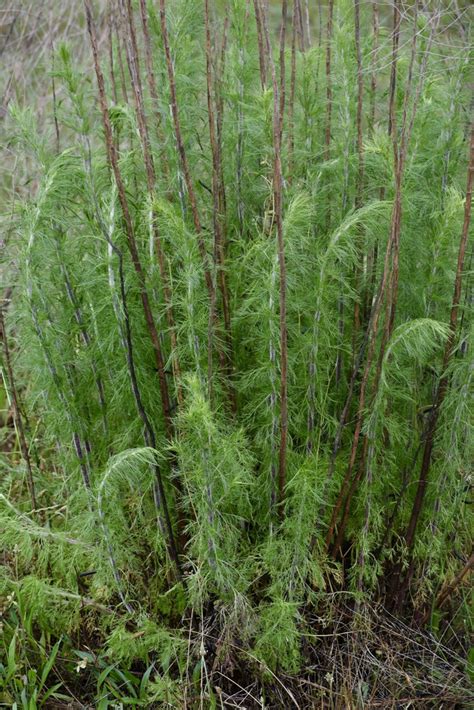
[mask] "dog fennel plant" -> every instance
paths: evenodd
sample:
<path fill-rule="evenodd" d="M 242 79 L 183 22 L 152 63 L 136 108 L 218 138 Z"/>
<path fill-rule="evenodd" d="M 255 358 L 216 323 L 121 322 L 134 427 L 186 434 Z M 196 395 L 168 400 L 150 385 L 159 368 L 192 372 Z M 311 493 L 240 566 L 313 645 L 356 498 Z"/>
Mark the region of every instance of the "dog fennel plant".
<path fill-rule="evenodd" d="M 334 590 L 346 593 L 360 605 L 378 600 L 404 614 L 425 614 L 458 593 L 472 564 L 467 494 L 474 451 L 473 421 L 472 230 L 470 219 L 474 147 L 469 119 L 469 28 L 436 0 L 389 13 L 375 3 L 332 1 L 312 25 L 307 3 L 282 3 L 282 13 L 271 14 L 263 0 L 112 2 L 106 18 L 86 0 L 84 26 L 91 43 L 91 70 L 82 72 L 65 44 L 54 54 L 55 117 L 60 141 L 53 140 L 54 123 L 38 126 L 29 107 L 11 106 L 15 150 L 33 160 L 37 184 L 28 198 L 14 205 L 6 254 L 15 286 L 2 305 L 4 385 L 12 401 L 20 452 L 4 458 L 0 508 L 6 564 L 0 576 L 1 590 L 28 605 L 31 623 L 44 633 L 71 635 L 91 621 L 110 659 L 125 669 L 140 661 L 160 672 L 156 700 L 179 697 L 179 679 L 196 671 L 202 685 L 209 670 L 196 642 L 194 666 L 189 667 L 188 628 L 203 631 L 211 618 L 220 628 L 224 653 L 250 655 L 270 669 L 297 673 L 304 661 L 303 645 L 311 614 L 330 611 Z"/>

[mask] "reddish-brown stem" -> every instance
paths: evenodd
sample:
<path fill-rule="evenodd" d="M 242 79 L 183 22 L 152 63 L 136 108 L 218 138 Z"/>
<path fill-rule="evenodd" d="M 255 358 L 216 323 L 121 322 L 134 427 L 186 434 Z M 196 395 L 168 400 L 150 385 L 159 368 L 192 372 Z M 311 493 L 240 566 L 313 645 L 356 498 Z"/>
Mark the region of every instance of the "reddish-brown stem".
<path fill-rule="evenodd" d="M 291 61 L 290 93 L 288 111 L 288 182 L 291 184 L 294 167 L 294 111 L 296 80 L 296 46 L 297 24 L 297 0 L 294 0 L 293 8 L 292 25 Z"/>
<path fill-rule="evenodd" d="M 471 129 L 469 165 L 468 169 L 464 219 L 459 248 L 456 273 L 450 315 L 450 329 L 448 338 L 446 342 L 443 360 L 443 375 L 439 383 L 426 435 L 421 466 L 420 476 L 408 528 L 405 537 L 406 547 L 410 552 L 414 542 L 416 530 L 423 505 L 427 487 L 434 445 L 435 435 L 440 412 L 448 387 L 448 376 L 446 371 L 453 354 L 453 349 L 456 337 L 459 306 L 461 295 L 464 263 L 471 218 L 472 192 L 474 173 L 474 123 Z"/>
<path fill-rule="evenodd" d="M 433 608 L 441 608 L 459 587 L 465 578 L 470 572 L 474 566 L 474 551 L 470 556 L 465 564 L 450 584 L 444 586 L 438 595 L 433 605 Z M 424 615 L 421 620 L 422 625 L 427 622 L 432 610 L 428 610 Z"/>
<path fill-rule="evenodd" d="M 363 95 L 364 91 L 362 57 L 360 33 L 360 0 L 354 0 L 354 15 L 355 41 L 357 61 L 357 83 L 358 89 L 356 122 L 357 130 L 358 175 L 357 176 L 356 199 L 356 209 L 362 205 L 362 197 L 364 177 L 364 162 L 363 139 L 363 128 L 362 124 L 363 116 Z"/>
<path fill-rule="evenodd" d="M 420 74 L 411 110 L 410 120 L 408 122 L 408 108 L 412 90 L 413 70 L 415 62 L 418 30 L 417 21 L 418 3 L 415 3 L 415 12 L 411 57 L 404 100 L 403 114 L 400 141 L 400 145 L 397 152 L 397 142 L 395 132 L 393 136 L 393 148 L 395 157 L 396 175 L 396 200 L 398 204 L 398 218 L 394 238 L 392 277 L 386 306 L 390 306 L 389 316 L 386 326 L 387 332 L 385 336 L 385 343 L 393 332 L 397 302 L 399 270 L 399 245 L 401 225 L 402 204 L 401 199 L 402 182 L 408 146 L 413 128 L 419 100 L 424 83 L 427 64 L 435 32 L 441 16 L 439 12 L 431 20 L 431 30 L 424 54 L 420 69 Z"/>
<path fill-rule="evenodd" d="M 394 206 L 393 206 L 391 230 L 389 242 L 393 250 L 393 233 L 394 227 L 401 209 L 401 172 L 399 171 L 398 156 L 398 138 L 396 125 L 395 96 L 397 77 L 398 53 L 401 19 L 400 9 L 397 0 L 394 0 L 393 19 L 392 51 L 391 70 L 389 94 L 389 103 L 388 112 L 389 116 L 388 125 L 388 136 L 392 138 L 393 158 L 394 162 L 395 192 Z M 390 331 L 391 288 L 393 281 L 393 268 L 392 270 L 386 303 L 385 320 L 385 326 L 380 349 L 376 379 L 377 379 L 380 373 L 383 358 Z M 380 199 L 384 199 L 385 195 L 385 189 L 383 186 L 380 191 Z M 416 37 L 416 25 L 414 31 Z M 402 220 L 398 220 L 399 226 Z"/>
<path fill-rule="evenodd" d="M 304 52 L 305 50 L 303 31 L 301 23 L 300 0 L 294 0 L 293 2 L 292 29 L 294 33 L 298 40 L 298 46 L 300 51 Z"/>
<path fill-rule="evenodd" d="M 226 341 L 225 368 L 228 380 L 229 392 L 232 410 L 236 412 L 236 401 L 235 392 L 231 382 L 233 369 L 231 322 L 229 298 L 225 269 L 225 260 L 222 227 L 221 200 L 221 153 L 216 132 L 216 122 L 213 97 L 212 62 L 212 53 L 210 23 L 209 18 L 209 0 L 204 0 L 205 33 L 207 92 L 208 119 L 212 160 L 213 227 L 214 231 L 214 259 L 221 296 Z M 216 299 L 214 294 L 211 310 L 212 323 L 215 319 L 214 309 Z M 212 377 L 209 377 L 209 387 L 211 387 Z M 210 354 L 213 348 L 208 348 Z"/>
<path fill-rule="evenodd" d="M 119 167 L 117 151 L 113 139 L 112 129 L 105 91 L 104 79 L 100 65 L 95 25 L 93 21 L 90 0 L 84 0 L 87 22 L 87 27 L 91 43 L 99 95 L 99 101 L 103 122 L 107 155 L 114 175 L 123 216 L 128 246 L 131 256 L 133 265 L 139 282 L 141 299 L 148 331 L 153 348 L 158 372 L 163 412 L 167 437 L 171 438 L 173 431 L 170 404 L 163 359 L 159 337 L 153 317 L 147 290 L 145 276 L 138 252 L 133 225 L 121 172 Z M 163 479 L 160 469 L 155 465 L 157 487 L 159 496 L 159 504 L 162 509 L 166 524 L 168 550 L 171 558 L 175 564 L 179 575 L 180 574 L 177 548 L 166 498 Z"/>
<path fill-rule="evenodd" d="M 262 21 L 262 9 L 260 5 L 260 0 L 254 0 L 254 7 L 256 23 L 259 58 L 260 78 L 262 90 L 266 89 L 266 67 L 265 44 Z"/>
<path fill-rule="evenodd" d="M 374 316 L 369 326 L 369 348 L 365 367 L 361 383 L 358 405 L 356 424 L 353 436 L 351 449 L 348 466 L 332 514 L 326 538 L 326 545 L 329 547 L 333 536 L 338 516 L 345 498 L 347 494 L 346 505 L 349 505 L 352 496 L 350 492 L 350 483 L 355 462 L 363 423 L 363 414 L 366 398 L 366 393 L 375 347 L 377 327 L 380 310 L 379 306 L 375 311 Z"/>
<path fill-rule="evenodd" d="M 128 245 L 134 268 L 137 275 L 140 287 L 140 294 L 149 336 L 152 343 L 158 373 L 165 426 L 168 436 L 171 437 L 173 430 L 170 403 L 163 358 L 160 341 L 153 316 L 146 286 L 146 277 L 140 259 L 136 242 L 133 224 L 130 212 L 124 184 L 119 166 L 117 151 L 113 138 L 112 129 L 105 91 L 105 84 L 99 60 L 97 41 L 89 0 L 85 0 L 88 27 L 94 58 L 94 63 L 98 85 L 99 99 L 105 134 L 107 155 L 112 169 L 117 187 L 118 195 L 125 224 Z"/>
<path fill-rule="evenodd" d="M 219 206 L 220 214 L 225 217 L 226 211 L 226 196 L 224 176 L 224 169 L 222 160 L 223 136 L 224 96 L 222 88 L 222 84 L 224 76 L 226 55 L 228 38 L 228 32 L 230 21 L 229 14 L 226 14 L 224 25 L 222 43 L 220 55 L 220 65 L 216 82 L 216 117 L 219 172 Z M 226 246 L 226 240 L 225 219 L 222 226 L 224 254 Z"/>
<path fill-rule="evenodd" d="M 105 91 L 104 78 L 100 67 L 96 35 L 89 0 L 85 0 L 88 27 L 94 58 L 94 63 L 97 79 L 99 94 L 99 100 L 105 133 L 107 154 L 113 171 L 125 225 L 128 245 L 133 265 L 139 281 L 141 298 L 148 331 L 153 347 L 158 372 L 165 426 L 169 435 L 172 436 L 172 429 L 171 411 L 168 390 L 160 341 L 152 313 L 146 286 L 145 274 L 140 260 L 136 243 L 133 225 L 125 189 L 118 161 L 118 157 L 113 139 L 112 129 Z"/>
<path fill-rule="evenodd" d="M 372 332 L 372 345 L 375 341 L 378 321 L 384 295 L 386 294 L 385 324 L 373 386 L 373 398 L 375 398 L 379 385 L 382 365 L 385 349 L 393 329 L 397 299 L 398 273 L 402 204 L 402 182 L 407 150 L 419 98 L 423 84 L 427 59 L 437 22 L 433 22 L 432 29 L 422 65 L 411 117 L 410 124 L 408 124 L 408 103 L 411 92 L 414 60 L 416 55 L 416 40 L 417 28 L 415 15 L 411 59 L 408 76 L 401 131 L 400 148 L 398 146 L 398 138 L 395 123 L 394 103 L 391 95 L 390 103 L 391 125 L 393 144 L 395 179 L 395 198 L 392 213 L 391 228 L 385 257 L 384 272 L 378 301 L 376 318 Z M 353 437 L 353 441 L 348 469 L 335 506 L 328 533 L 328 541 L 332 536 L 336 520 L 349 484 L 358 446 L 365 402 L 365 392 L 374 353 L 373 347 L 369 345 L 369 352 L 361 386 L 356 428 Z M 398 54 L 398 40 L 393 42 L 392 67 L 392 78 L 395 86 Z M 396 6 L 396 12 L 394 17 L 395 35 L 399 34 L 400 28 L 399 13 Z M 346 507 L 349 506 L 356 488 L 356 484 L 347 494 Z M 339 529 L 339 538 L 344 532 L 344 522 Z M 354 483 L 357 484 L 359 480 L 357 476 Z"/>
<path fill-rule="evenodd" d="M 362 125 L 363 113 L 363 77 L 362 56 L 360 34 L 360 0 L 354 0 L 354 18 L 355 40 L 357 63 L 357 81 L 358 89 L 356 122 L 357 130 L 358 175 L 357 173 L 355 208 L 358 209 L 362 206 L 362 200 L 364 177 L 363 127 Z M 354 308 L 354 346 L 360 327 L 360 301 L 356 297 Z M 357 294 L 359 291 L 362 271 L 359 256 L 359 262 L 356 267 L 355 276 L 355 288 Z"/>
<path fill-rule="evenodd" d="M 113 18 L 112 22 L 114 26 L 116 36 L 117 44 L 117 55 L 119 67 L 120 79 L 123 102 L 128 105 L 128 98 L 124 67 L 123 63 L 121 41 L 117 20 L 114 12 L 111 7 L 111 14 Z"/>
<path fill-rule="evenodd" d="M 324 160 L 329 162 L 331 151 L 332 105 L 333 101 L 331 68 L 333 24 L 334 0 L 329 0 L 327 25 L 326 44 L 326 118 L 324 152 Z M 343 369 L 343 359 L 344 355 L 342 349 L 337 349 L 335 368 L 335 379 L 336 387 L 339 385 Z M 339 315 L 338 324 L 339 336 L 342 340 L 344 328 L 344 302 L 341 295 L 338 300 L 338 309 Z M 330 233 L 332 213 L 330 201 L 326 211 L 326 232 Z"/>
<path fill-rule="evenodd" d="M 172 367 L 175 380 L 178 403 L 183 404 L 183 395 L 181 383 L 181 373 L 178 356 L 178 346 L 172 304 L 172 297 L 168 274 L 168 269 L 159 231 L 154 207 L 155 195 L 156 175 L 144 106 L 142 85 L 138 55 L 138 48 L 131 0 L 119 0 L 122 16 L 123 31 L 132 88 L 133 93 L 147 180 L 147 185 L 150 202 L 151 218 L 154 242 L 157 255 L 161 282 L 165 304 L 167 322 L 169 327 L 172 352 Z M 178 518 L 179 535 L 181 545 L 184 545 L 186 537 L 184 531 L 185 523 L 180 510 Z M 173 480 L 179 498 L 181 498 L 183 490 L 180 476 L 175 476 Z M 174 432 L 170 427 L 167 432 L 168 436 Z"/>
<path fill-rule="evenodd" d="M 397 219 L 394 226 L 393 243 L 393 256 L 391 280 L 387 295 L 387 314 L 380 355 L 381 360 L 393 328 L 396 305 L 396 295 L 398 280 L 398 263 L 399 241 L 401 222 L 402 204 L 401 200 L 402 194 L 402 179 L 407 141 L 407 114 L 409 99 L 411 94 L 414 62 L 416 54 L 417 35 L 418 31 L 416 19 L 417 15 L 418 4 L 415 2 L 415 16 L 413 25 L 412 49 L 407 82 L 407 86 L 405 90 L 400 145 L 399 145 L 396 125 L 394 100 L 390 104 L 390 119 L 393 127 L 392 136 L 395 177 L 395 203 L 394 208 L 397 213 Z M 397 52 L 395 48 L 392 60 L 392 69 L 394 73 L 394 82 L 396 85 L 397 59 Z"/>
<path fill-rule="evenodd" d="M 392 132 L 396 131 L 395 120 L 395 95 L 396 89 L 397 67 L 395 59 L 398 55 L 399 38 L 400 34 L 401 15 L 399 5 L 399 0 L 394 0 L 393 11 L 393 24 L 392 47 L 392 58 L 389 91 L 389 114 L 388 133 L 392 136 Z"/>
<path fill-rule="evenodd" d="M 372 9 L 373 44 L 372 49 L 371 76 L 370 106 L 369 119 L 369 135 L 373 134 L 375 127 L 376 104 L 377 84 L 377 65 L 379 45 L 379 10 L 377 2 L 372 2 Z M 371 250 L 369 250 L 367 261 L 367 276 L 368 286 L 365 291 L 364 310 L 362 318 L 366 322 L 370 309 L 370 305 L 373 297 L 375 285 L 376 271 L 378 252 L 378 245 L 376 242 Z M 384 188 L 380 188 L 380 199 L 384 200 Z"/>
<path fill-rule="evenodd" d="M 375 124 L 376 98 L 377 86 L 377 64 L 379 44 L 379 33 L 380 29 L 379 18 L 379 11 L 378 2 L 376 1 L 372 3 L 373 44 L 372 53 L 371 82 L 370 115 L 369 124 L 371 133 L 373 132 Z"/>
<path fill-rule="evenodd" d="M 329 0 L 326 42 L 326 118 L 325 139 L 325 145 L 324 158 L 327 162 L 330 158 L 331 129 L 332 115 L 332 88 L 331 65 L 331 54 L 332 44 L 333 22 L 334 0 Z"/>
<path fill-rule="evenodd" d="M 279 142 L 281 147 L 283 131 L 283 126 L 286 98 L 286 79 L 285 56 L 286 29 L 287 17 L 287 0 L 282 0 L 282 7 L 280 33 L 279 61 L 280 69 L 280 90 L 279 125 L 280 137 Z"/>
<path fill-rule="evenodd" d="M 394 106 L 392 101 L 390 107 L 390 113 L 392 117 L 392 137 L 394 161 L 395 183 L 395 195 L 393 211 L 391 239 L 392 247 L 392 265 L 389 285 L 387 292 L 385 325 L 380 350 L 378 372 L 379 373 L 386 346 L 393 331 L 396 312 L 398 292 L 399 260 L 402 208 L 402 187 L 406 156 L 425 76 L 427 63 L 434 35 L 440 15 L 435 16 L 431 21 L 431 33 L 424 54 L 420 69 L 420 74 L 411 110 L 410 122 L 408 119 L 408 108 L 412 92 L 413 71 L 416 55 L 418 28 L 417 21 L 418 3 L 416 3 L 413 24 L 412 48 L 404 99 L 402 123 L 400 131 L 400 140 L 397 135 Z M 392 70 L 395 66 L 394 75 L 396 84 L 396 69 L 398 54 L 395 48 L 392 60 Z"/>
<path fill-rule="evenodd" d="M 208 340 L 210 346 L 213 339 L 213 330 L 216 320 L 214 316 L 216 299 L 215 288 L 210 268 L 200 220 L 197 202 L 181 131 L 174 68 L 171 55 L 166 17 L 166 5 L 165 0 L 160 0 L 160 21 L 171 96 L 171 109 L 177 146 L 192 213 L 194 225 L 198 240 L 198 247 L 203 262 L 204 274 L 209 297 L 210 309 Z M 218 352 L 222 369 L 226 372 L 226 357 L 221 347 Z M 209 348 L 208 357 L 208 371 L 212 371 L 212 355 L 211 348 Z"/>
<path fill-rule="evenodd" d="M 433 405 L 428 421 L 425 433 L 420 475 L 410 518 L 405 537 L 405 545 L 411 558 L 415 540 L 415 536 L 420 516 L 422 511 L 428 483 L 438 421 L 441 408 L 448 389 L 449 381 L 447 369 L 452 358 L 457 329 L 458 313 L 461 294 L 464 263 L 471 217 L 472 199 L 472 190 L 474 171 L 474 123 L 471 127 L 470 146 L 464 219 L 460 242 L 452 302 L 450 314 L 450 330 L 445 346 L 442 369 L 443 374 L 438 385 Z M 404 578 L 401 582 L 402 566 L 401 560 L 397 563 L 393 572 L 391 586 L 395 606 L 401 606 L 414 570 L 414 563 L 412 559 Z"/>
<path fill-rule="evenodd" d="M 175 135 L 178 151 L 183 172 L 194 224 L 198 240 L 198 247 L 203 262 L 205 279 L 210 299 L 213 299 L 213 283 L 211 274 L 209 269 L 208 260 L 205 243 L 202 234 L 202 230 L 197 203 L 197 200 L 190 171 L 181 130 L 176 88 L 175 75 L 169 41 L 166 16 L 166 7 L 165 0 L 160 0 L 160 21 L 167 68 L 171 99 L 171 109 Z"/>
<path fill-rule="evenodd" d="M 143 100 L 143 89 L 141 79 L 136 36 L 130 0 L 118 0 L 120 10 L 121 14 L 123 38 L 131 81 L 139 132 L 144 159 L 148 189 L 150 194 L 153 194 L 155 182 L 155 170 L 152 156 L 147 123 L 146 122 Z"/>
<path fill-rule="evenodd" d="M 285 495 L 288 424 L 288 412 L 287 375 L 288 363 L 287 340 L 286 305 L 286 294 L 287 288 L 285 251 L 283 227 L 282 184 L 281 141 L 281 123 L 280 110 L 281 104 L 275 64 L 272 57 L 267 19 L 264 12 L 262 19 L 266 43 L 267 55 L 271 71 L 273 87 L 273 140 L 274 154 L 273 187 L 274 210 L 277 238 L 279 268 L 280 344 L 280 438 L 278 484 L 279 492 L 279 515 L 284 516 L 283 504 Z"/>
<path fill-rule="evenodd" d="M 113 8 L 109 7 L 107 22 L 108 30 L 108 39 L 109 61 L 109 69 L 113 100 L 115 105 L 117 104 L 118 98 L 117 88 L 116 83 L 114 66 L 113 47 Z"/>
<path fill-rule="evenodd" d="M 159 98 L 153 64 L 152 49 L 148 21 L 148 13 L 146 5 L 146 0 L 140 0 L 140 12 L 143 36 L 144 40 L 145 59 L 147 78 L 150 95 L 153 103 L 154 109 L 155 123 L 157 136 L 161 147 L 160 154 L 161 167 L 163 172 L 163 176 L 166 184 L 170 183 L 170 170 L 164 146 L 165 140 L 163 132 L 161 116 L 159 109 Z"/>
<path fill-rule="evenodd" d="M 352 475 L 352 470 L 355 462 L 363 421 L 363 415 L 366 399 L 366 392 L 374 356 L 378 326 L 384 298 L 390 276 L 390 259 L 392 252 L 394 230 L 398 219 L 395 205 L 392 214 L 392 219 L 390 236 L 386 248 L 383 272 L 367 329 L 366 338 L 368 349 L 367 358 L 362 376 L 356 420 L 356 424 L 353 436 L 348 468 L 334 508 L 326 538 L 327 546 L 332 538 L 337 518 L 344 499 L 346 495 Z M 345 425 L 350 402 L 352 396 L 354 379 L 360 363 L 355 364 L 351 381 L 351 386 L 341 419 L 331 460 L 330 474 L 332 474 L 335 456 L 339 447 L 342 430 Z M 379 380 L 379 371 L 376 376 L 374 391 L 376 392 Z"/>
<path fill-rule="evenodd" d="M 146 173 L 147 185 L 151 207 L 152 228 L 166 310 L 166 316 L 170 334 L 171 345 L 173 353 L 172 366 L 176 384 L 178 401 L 181 405 L 183 398 L 181 383 L 181 372 L 177 353 L 178 347 L 172 304 L 172 297 L 165 255 L 162 244 L 154 207 L 156 180 L 156 172 L 151 147 L 147 122 L 144 108 L 142 83 L 141 79 L 136 36 L 133 14 L 130 0 L 119 0 L 121 8 L 124 39 L 125 44 L 137 119 Z"/>
<path fill-rule="evenodd" d="M 298 31 L 300 43 L 300 48 L 302 52 L 305 52 L 307 46 L 306 39 L 306 35 L 303 17 L 302 7 L 301 4 L 301 0 L 296 0 L 297 23 L 298 27 Z"/>
<path fill-rule="evenodd" d="M 353 479 L 348 491 L 344 504 L 341 522 L 337 530 L 337 534 L 331 553 L 332 557 L 336 557 L 341 547 L 344 537 L 346 527 L 349 517 L 351 500 L 360 481 L 364 473 L 368 447 L 368 439 L 365 435 L 363 441 L 361 454 L 357 472 Z"/>

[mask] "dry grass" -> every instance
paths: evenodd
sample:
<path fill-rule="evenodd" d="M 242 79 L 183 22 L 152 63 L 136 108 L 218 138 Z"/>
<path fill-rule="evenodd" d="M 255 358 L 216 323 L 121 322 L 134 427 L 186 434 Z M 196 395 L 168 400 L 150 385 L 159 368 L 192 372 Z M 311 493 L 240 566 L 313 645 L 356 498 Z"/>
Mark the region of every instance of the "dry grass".
<path fill-rule="evenodd" d="M 212 688 L 223 708 L 272 709 L 285 708 L 343 710 L 386 708 L 415 708 L 419 710 L 431 708 L 468 708 L 474 701 L 474 692 L 466 676 L 466 655 L 470 639 L 460 638 L 448 622 L 439 637 L 406 624 L 380 605 L 366 605 L 356 614 L 352 603 L 333 598 L 334 606 L 327 606 L 328 616 L 323 615 L 307 620 L 314 633 L 306 633 L 303 651 L 306 658 L 305 669 L 298 677 L 272 671 L 253 655 L 243 652 L 248 662 L 242 665 L 242 649 L 237 638 L 229 638 L 228 631 L 220 633 L 217 618 L 208 620 L 207 626 L 190 634 L 190 654 L 194 657 L 205 654 L 207 688 Z M 206 708 L 210 698 L 205 689 L 199 693 L 195 690 L 189 700 L 200 701 Z"/>
<path fill-rule="evenodd" d="M 91 59 L 82 4 L 71 0 L 45 0 L 41 3 L 34 0 L 5 0 L 0 10 L 0 200 L 6 210 L 15 196 L 25 196 L 32 186 L 28 165 L 23 156 L 21 163 L 9 146 L 10 127 L 8 108 L 12 103 L 29 106 L 38 118 L 40 126 L 51 113 L 53 90 L 51 75 L 53 50 L 63 41 L 70 45 L 77 64 L 86 67 L 91 64 Z M 100 4 L 105 8 L 106 3 L 101 0 Z"/>

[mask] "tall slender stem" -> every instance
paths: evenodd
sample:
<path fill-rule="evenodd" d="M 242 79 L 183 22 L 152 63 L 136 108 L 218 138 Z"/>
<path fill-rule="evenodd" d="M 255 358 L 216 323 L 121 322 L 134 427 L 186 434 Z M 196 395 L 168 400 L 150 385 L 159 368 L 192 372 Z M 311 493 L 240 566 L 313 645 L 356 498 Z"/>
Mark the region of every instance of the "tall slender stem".
<path fill-rule="evenodd" d="M 154 351 L 159 377 L 163 411 L 167 433 L 171 437 L 172 429 L 172 424 L 169 397 L 160 342 L 154 321 L 145 284 L 145 275 L 139 258 L 132 221 L 124 186 L 118 162 L 118 157 L 113 139 L 112 130 L 105 92 L 104 78 L 100 66 L 96 33 L 91 11 L 90 0 L 85 0 L 85 5 L 88 31 L 90 37 L 99 92 L 99 99 L 105 133 L 107 155 L 111 164 L 113 172 L 126 229 L 128 245 L 134 268 L 139 280 L 141 298 L 148 330 Z M 179 566 L 176 543 L 170 517 L 161 470 L 157 465 L 155 469 L 160 502 L 166 521 L 169 553 L 177 568 L 179 575 Z M 156 443 L 151 440 L 149 445 L 155 447 Z M 131 343 L 131 336 L 129 332 L 127 342 Z M 151 424 L 147 431 L 152 431 Z"/>
<path fill-rule="evenodd" d="M 281 149 L 286 98 L 286 79 L 285 56 L 286 31 L 287 17 L 287 0 L 282 0 L 280 35 L 279 62 L 280 68 L 280 92 L 279 97 L 280 101 L 279 114 L 279 126 L 280 136 L 279 140 L 280 148 Z"/>
<path fill-rule="evenodd" d="M 262 21 L 262 9 L 260 4 L 260 0 L 253 0 L 254 4 L 254 9 L 256 22 L 259 57 L 260 78 L 262 90 L 266 89 L 266 73 L 267 71 L 265 49 L 265 42 Z"/>
<path fill-rule="evenodd" d="M 187 190 L 195 229 L 198 239 L 198 247 L 203 262 L 205 279 L 210 298 L 213 299 L 213 282 L 209 267 L 205 243 L 202 234 L 202 228 L 198 208 L 197 201 L 181 130 L 181 126 L 178 105 L 176 87 L 175 74 L 169 41 L 166 16 L 166 7 L 165 0 L 160 0 L 160 21 L 170 89 L 171 99 L 171 110 L 173 119 L 175 136 Z"/>
<path fill-rule="evenodd" d="M 281 102 L 275 65 L 272 54 L 267 20 L 265 12 L 262 18 L 267 50 L 267 55 L 271 70 L 273 89 L 273 147 L 274 151 L 273 178 L 273 188 L 274 210 L 277 235 L 277 240 L 279 267 L 279 298 L 280 314 L 279 318 L 280 330 L 280 438 L 278 479 L 279 489 L 279 512 L 282 517 L 284 513 L 283 503 L 285 495 L 287 456 L 288 416 L 288 356 L 286 311 L 287 307 L 287 290 L 286 267 L 283 225 L 281 144 Z M 282 6 L 287 3 L 283 0 Z"/>
<path fill-rule="evenodd" d="M 291 60 L 290 94 L 288 112 L 288 182 L 291 183 L 294 169 L 294 148 L 295 144 L 294 131 L 295 127 L 294 122 L 294 112 L 296 81 L 296 46 L 297 24 L 297 0 L 294 0 L 293 6 L 292 25 Z"/>
<path fill-rule="evenodd" d="M 446 342 L 442 366 L 443 375 L 440 380 L 430 418 L 424 446 L 419 480 L 412 511 L 405 538 L 407 549 L 411 550 L 414 543 L 415 535 L 427 488 L 435 440 L 435 435 L 441 407 L 447 393 L 449 380 L 447 372 L 447 368 L 453 356 L 453 349 L 457 333 L 458 314 L 462 288 L 463 272 L 471 218 L 472 196 L 474 173 L 474 123 L 471 128 L 470 149 L 463 225 L 459 247 L 455 280 L 450 313 L 450 329 L 448 338 Z"/>
<path fill-rule="evenodd" d="M 214 266 L 216 270 L 221 296 L 226 342 L 225 365 L 232 409 L 235 413 L 237 406 L 235 392 L 231 380 L 233 372 L 232 339 L 229 295 L 225 270 L 225 260 L 222 225 L 222 177 L 221 152 L 216 131 L 216 121 L 213 98 L 212 53 L 209 13 L 209 0 L 204 0 L 206 66 L 208 120 L 212 160 L 213 227 L 214 231 Z M 214 315 L 211 308 L 211 317 L 214 321 Z M 208 381 L 211 388 L 211 376 Z M 212 291 L 215 295 L 215 285 Z M 214 294 L 213 303 L 216 300 Z M 209 352 L 213 352 L 210 347 Z"/>
<path fill-rule="evenodd" d="M 162 119 L 159 109 L 159 97 L 153 64 L 152 48 L 150 36 L 146 0 L 140 0 L 140 13 L 144 42 L 147 79 L 151 98 L 153 103 L 155 120 L 156 131 L 161 148 L 160 153 L 160 160 L 164 179 L 167 184 L 170 180 L 170 169 L 164 145 L 165 141 L 165 137 L 163 132 Z"/>
<path fill-rule="evenodd" d="M 332 105 L 333 101 L 332 96 L 331 56 L 332 44 L 333 24 L 334 0 L 329 0 L 327 25 L 326 44 L 326 117 L 324 158 L 327 162 L 330 158 L 331 131 L 332 123 Z"/>
<path fill-rule="evenodd" d="M 130 73 L 140 137 L 145 165 L 148 193 L 150 202 L 151 226 L 158 262 L 161 282 L 165 304 L 167 321 L 169 328 L 172 351 L 172 367 L 175 378 L 178 401 L 181 405 L 183 399 L 181 383 L 181 373 L 178 355 L 178 347 L 172 302 L 172 296 L 168 273 L 168 268 L 159 230 L 154 205 L 155 200 L 156 174 L 143 100 L 143 93 L 138 56 L 137 43 L 133 14 L 130 0 L 119 0 L 122 13 L 122 21 L 128 64 Z"/>

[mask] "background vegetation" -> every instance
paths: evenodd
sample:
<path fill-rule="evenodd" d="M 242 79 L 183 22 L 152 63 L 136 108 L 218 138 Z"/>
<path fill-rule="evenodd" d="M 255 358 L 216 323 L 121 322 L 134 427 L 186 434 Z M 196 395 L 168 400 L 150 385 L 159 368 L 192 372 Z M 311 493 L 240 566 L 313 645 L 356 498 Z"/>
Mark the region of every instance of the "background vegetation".
<path fill-rule="evenodd" d="M 467 707 L 473 696 L 469 576 L 474 561 L 469 503 L 474 453 L 472 247 L 470 217 L 473 171 L 471 11 L 455 3 L 297 2 L 161 0 L 60 6 L 52 1 L 39 7 L 13 4 L 1 16 L 2 96 L 2 278 L 3 472 L 0 492 L 2 629 L 1 701 L 8 707 L 405 707 Z"/>

